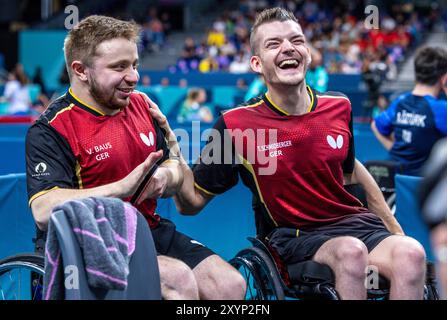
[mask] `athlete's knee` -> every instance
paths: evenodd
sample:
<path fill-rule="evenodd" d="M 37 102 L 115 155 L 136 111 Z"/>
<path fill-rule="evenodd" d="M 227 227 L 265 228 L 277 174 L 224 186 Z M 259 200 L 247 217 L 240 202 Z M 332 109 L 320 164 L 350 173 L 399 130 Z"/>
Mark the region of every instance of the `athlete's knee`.
<path fill-rule="evenodd" d="M 165 260 L 160 265 L 160 273 L 162 293 L 164 299 L 169 300 L 175 300 L 179 299 L 184 300 L 199 300 L 199 295 L 198 286 L 193 272 L 186 264 L 179 260 L 171 259 Z"/>
<path fill-rule="evenodd" d="M 340 237 L 334 247 L 334 254 L 337 268 L 340 272 L 347 273 L 352 276 L 359 277 L 363 277 L 365 273 L 365 268 L 367 267 L 368 259 L 368 251 L 364 243 L 357 239 L 352 237 Z"/>
<path fill-rule="evenodd" d="M 401 241 L 393 247 L 391 256 L 391 260 L 392 271 L 393 277 L 398 277 L 403 278 L 409 281 L 414 281 L 419 279 L 425 275 L 426 257 L 425 251 L 421 244 L 415 240 L 411 238 L 407 237 L 402 237 Z"/>
<path fill-rule="evenodd" d="M 194 268 L 194 272 L 199 286 L 200 298 L 208 300 L 239 300 L 245 297 L 246 284 L 244 279 L 240 273 L 225 261 L 216 255 L 213 255 L 205 259 Z"/>

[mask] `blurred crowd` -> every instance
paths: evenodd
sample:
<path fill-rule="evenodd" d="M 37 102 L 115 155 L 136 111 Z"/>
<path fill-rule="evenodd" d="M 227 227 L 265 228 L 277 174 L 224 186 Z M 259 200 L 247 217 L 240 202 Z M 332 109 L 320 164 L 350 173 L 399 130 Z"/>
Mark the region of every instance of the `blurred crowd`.
<path fill-rule="evenodd" d="M 42 72 L 41 68 L 37 68 L 33 78 L 31 80 L 26 74 L 22 65 L 18 63 L 9 73 L 3 72 L 3 77 L 0 78 L 0 114 L 19 115 L 38 115 L 45 109 L 49 102 L 48 94 L 42 77 Z"/>
<path fill-rule="evenodd" d="M 394 79 L 397 74 L 397 66 L 404 58 L 409 49 L 420 43 L 423 31 L 430 31 L 439 14 L 437 6 L 420 11 L 411 3 L 389 5 L 388 8 L 379 8 L 380 25 L 378 29 L 370 29 L 365 23 L 366 14 L 364 12 L 366 5 L 363 1 L 336 0 L 332 1 L 302 0 L 270 1 L 240 0 L 238 8 L 232 11 L 225 11 L 210 27 L 202 41 L 198 43 L 192 38 L 186 38 L 182 53 L 172 70 L 182 72 L 199 71 L 204 73 L 214 71 L 227 71 L 235 73 L 248 72 L 250 52 L 249 43 L 249 33 L 256 13 L 269 6 L 283 6 L 295 13 L 302 27 L 309 44 L 322 55 L 321 63 L 329 73 L 359 74 L 368 69 L 378 70 L 383 77 Z"/>
<path fill-rule="evenodd" d="M 165 12 L 160 13 L 155 6 L 148 9 L 148 13 L 146 17 L 141 23 L 141 33 L 140 54 L 142 54 L 160 51 L 166 43 L 168 35 L 170 34 L 172 28 L 171 26 L 169 13 Z"/>

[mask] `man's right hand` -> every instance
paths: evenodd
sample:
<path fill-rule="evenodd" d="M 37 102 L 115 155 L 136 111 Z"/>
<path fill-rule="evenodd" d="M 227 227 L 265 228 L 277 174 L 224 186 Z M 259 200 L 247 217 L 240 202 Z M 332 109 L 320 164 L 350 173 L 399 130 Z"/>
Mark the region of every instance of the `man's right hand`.
<path fill-rule="evenodd" d="M 144 162 L 139 165 L 131 172 L 124 178 L 116 182 L 117 193 L 118 193 L 120 198 L 126 198 L 132 196 L 137 190 L 139 186 L 143 181 L 146 175 L 157 161 L 161 159 L 163 155 L 163 151 L 159 149 L 159 151 L 151 153 Z"/>

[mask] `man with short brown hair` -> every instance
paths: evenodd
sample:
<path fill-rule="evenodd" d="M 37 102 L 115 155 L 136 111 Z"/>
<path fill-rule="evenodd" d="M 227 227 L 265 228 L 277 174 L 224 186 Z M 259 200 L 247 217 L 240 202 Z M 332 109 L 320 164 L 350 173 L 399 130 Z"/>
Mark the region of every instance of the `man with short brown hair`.
<path fill-rule="evenodd" d="M 351 108 L 350 100 L 344 95 L 334 92 L 319 93 L 306 85 L 305 75 L 310 63 L 310 52 L 302 29 L 293 14 L 281 8 L 274 8 L 260 12 L 254 24 L 250 40 L 252 47 L 251 68 L 264 78 L 268 92 L 224 113 L 217 121 L 214 127 L 221 136 L 213 135 L 192 171 L 183 163 L 184 181 L 181 189 L 175 196 L 177 208 L 185 214 L 196 214 L 215 196 L 228 190 L 238 183 L 239 176 L 253 194 L 253 206 L 256 215 L 258 235 L 275 248 L 285 263 L 290 264 L 311 259 L 317 262 L 329 265 L 335 274 L 336 288 L 343 299 L 366 299 L 365 270 L 368 265 L 373 265 L 391 281 L 390 299 L 421 299 L 423 295 L 425 268 L 425 253 L 421 245 L 414 239 L 404 236 L 399 224 L 391 213 L 377 184 L 360 162 L 355 160 Z M 367 193 L 368 209 L 364 208 L 361 202 L 344 189 L 344 184 L 360 183 Z M 263 172 L 265 163 L 260 160 L 268 158 L 276 166 L 268 175 Z M 219 163 L 208 161 L 218 150 L 231 152 L 222 156 Z M 169 130 L 166 123 L 159 124 Z"/>

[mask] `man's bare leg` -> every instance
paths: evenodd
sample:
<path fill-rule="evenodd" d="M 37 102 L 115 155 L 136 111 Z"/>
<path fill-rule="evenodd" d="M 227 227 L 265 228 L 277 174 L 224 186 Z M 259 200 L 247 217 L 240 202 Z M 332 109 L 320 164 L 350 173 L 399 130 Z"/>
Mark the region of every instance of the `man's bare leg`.
<path fill-rule="evenodd" d="M 199 295 L 201 299 L 210 300 L 243 300 L 245 296 L 246 284 L 244 279 L 240 273 L 229 264 L 217 255 L 211 255 L 199 263 L 193 270 L 199 289 Z"/>
<path fill-rule="evenodd" d="M 359 240 L 353 237 L 342 236 L 334 238 L 324 243 L 318 250 L 312 259 L 317 262 L 329 265 L 335 274 L 336 285 L 336 289 L 342 299 L 347 300 L 364 300 L 367 296 L 365 285 L 366 269 L 368 261 L 368 252 L 366 246 Z"/>
<path fill-rule="evenodd" d="M 408 300 L 411 299 L 422 299 L 425 280 L 425 275 L 426 263 L 425 252 L 422 246 L 415 240 L 409 237 L 397 235 L 393 235 L 385 239 L 376 246 L 369 255 L 369 264 L 377 267 L 380 274 L 389 279 L 391 283 L 390 299 Z"/>
<path fill-rule="evenodd" d="M 199 300 L 199 293 L 197 283 L 193 272 L 183 261 L 166 256 L 157 256 L 160 273 L 161 287 L 162 295 L 165 300 Z"/>

